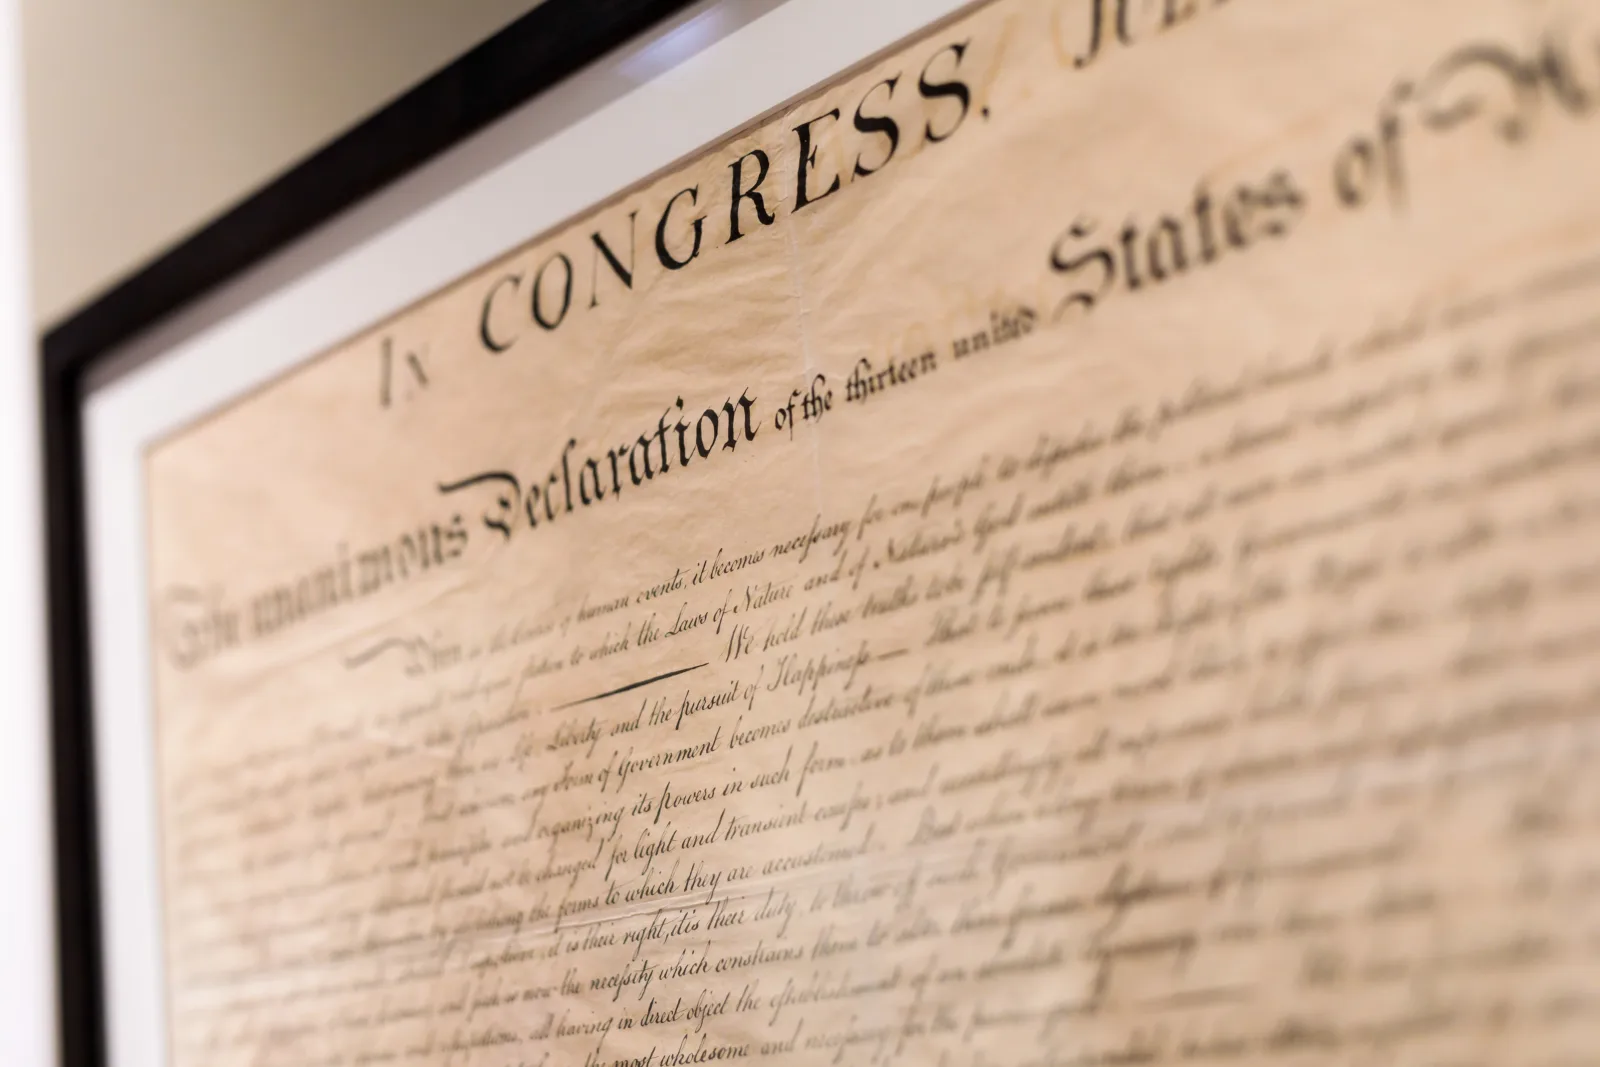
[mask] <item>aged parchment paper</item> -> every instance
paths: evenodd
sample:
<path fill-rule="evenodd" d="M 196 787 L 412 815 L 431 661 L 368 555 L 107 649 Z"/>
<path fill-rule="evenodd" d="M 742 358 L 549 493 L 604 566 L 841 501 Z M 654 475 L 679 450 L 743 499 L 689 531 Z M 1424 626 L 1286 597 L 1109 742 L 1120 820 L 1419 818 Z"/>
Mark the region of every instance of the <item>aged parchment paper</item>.
<path fill-rule="evenodd" d="M 796 1063 L 1108 1065 L 1200 1062 L 1565 1065 L 1600 1061 L 1600 477 L 1600 13 L 1591 4 L 1505 0 L 1001 0 L 969 11 L 159 445 L 148 458 L 171 1032 L 178 1066 Z"/>

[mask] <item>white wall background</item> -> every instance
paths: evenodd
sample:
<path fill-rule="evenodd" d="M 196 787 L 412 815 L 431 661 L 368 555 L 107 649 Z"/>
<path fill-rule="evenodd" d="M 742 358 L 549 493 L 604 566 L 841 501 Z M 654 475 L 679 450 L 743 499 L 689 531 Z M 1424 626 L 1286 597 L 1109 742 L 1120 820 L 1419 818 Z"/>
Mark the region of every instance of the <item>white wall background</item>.
<path fill-rule="evenodd" d="M 24 44 L 34 318 L 41 328 L 57 320 L 410 86 L 536 5 L 539 0 L 20 0 Z"/>
<path fill-rule="evenodd" d="M 5 679 L 0 708 L 0 1062 L 10 1067 L 42 1067 L 55 1061 L 55 988 L 44 655 L 41 508 L 35 364 L 29 312 L 22 153 L 21 48 L 14 0 L 0 0 L 0 675 Z"/>

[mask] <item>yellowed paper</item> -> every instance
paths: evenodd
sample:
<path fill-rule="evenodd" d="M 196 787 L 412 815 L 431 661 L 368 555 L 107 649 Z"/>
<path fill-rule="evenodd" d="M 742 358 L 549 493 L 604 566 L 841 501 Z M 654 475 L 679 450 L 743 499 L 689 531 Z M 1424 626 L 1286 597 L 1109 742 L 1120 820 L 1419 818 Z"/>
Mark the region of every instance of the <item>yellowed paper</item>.
<path fill-rule="evenodd" d="M 997 0 L 927 33 L 164 442 L 148 457 L 170 1032 L 176 1065 L 673 1065 L 718 1062 L 1083 1066 L 1185 1062 L 1569 1065 L 1600 1057 L 1600 404 L 1600 11 L 1583 2 Z"/>

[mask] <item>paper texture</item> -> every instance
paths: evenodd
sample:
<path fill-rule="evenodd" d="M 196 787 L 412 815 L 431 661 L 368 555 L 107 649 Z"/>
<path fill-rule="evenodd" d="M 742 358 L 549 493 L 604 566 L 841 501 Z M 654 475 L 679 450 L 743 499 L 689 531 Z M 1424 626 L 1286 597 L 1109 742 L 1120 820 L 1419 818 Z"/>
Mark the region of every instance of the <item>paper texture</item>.
<path fill-rule="evenodd" d="M 1585 3 L 1000 0 L 941 25 L 165 441 L 148 458 L 168 981 L 174 1063 L 198 1065 L 672 1065 L 717 1062 L 1083 1066 L 1183 1062 L 1569 1065 L 1600 1056 L 1600 417 L 1600 11 Z"/>

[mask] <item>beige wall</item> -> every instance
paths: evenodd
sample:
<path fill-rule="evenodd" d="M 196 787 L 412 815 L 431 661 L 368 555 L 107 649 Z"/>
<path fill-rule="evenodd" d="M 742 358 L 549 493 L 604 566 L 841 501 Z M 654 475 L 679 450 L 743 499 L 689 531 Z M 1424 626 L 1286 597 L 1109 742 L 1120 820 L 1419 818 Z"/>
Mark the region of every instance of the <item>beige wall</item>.
<path fill-rule="evenodd" d="M 41 328 L 63 316 L 400 92 L 535 5 L 538 0 L 23 0 L 34 312 Z"/>

